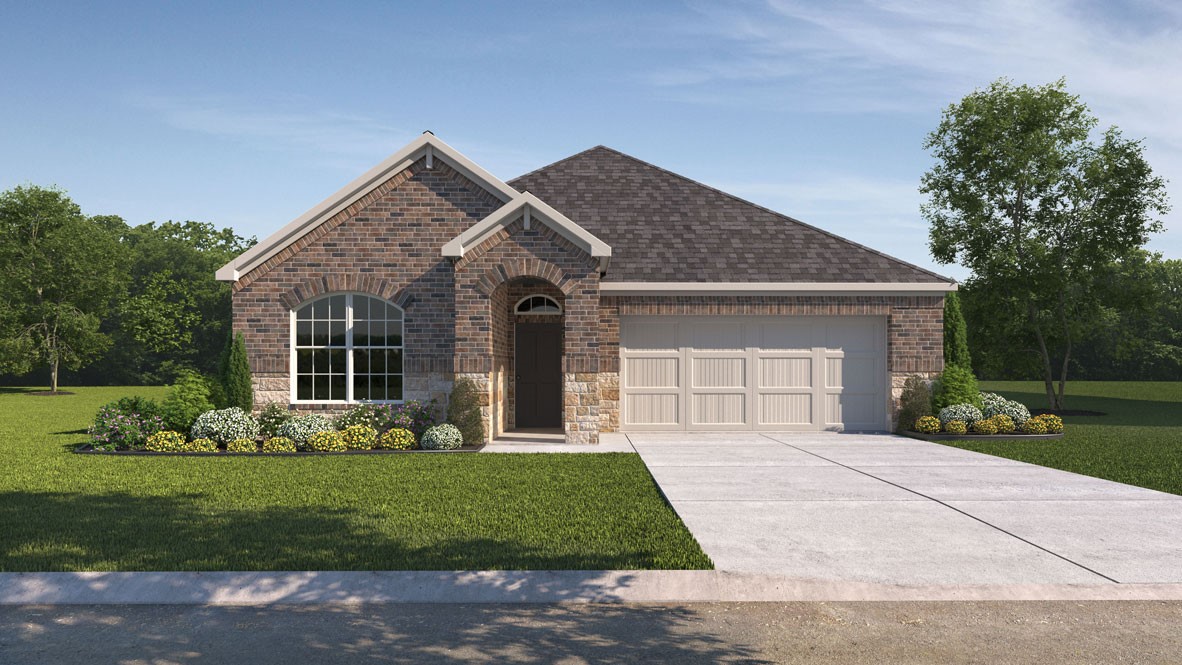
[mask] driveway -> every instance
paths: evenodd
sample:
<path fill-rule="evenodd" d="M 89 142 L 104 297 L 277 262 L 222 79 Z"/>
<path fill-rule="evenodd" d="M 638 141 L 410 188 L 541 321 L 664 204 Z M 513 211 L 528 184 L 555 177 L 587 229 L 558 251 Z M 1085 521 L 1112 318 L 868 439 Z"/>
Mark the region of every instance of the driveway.
<path fill-rule="evenodd" d="M 781 574 L 796 578 L 910 585 L 1182 583 L 1182 497 L 893 435 L 821 433 L 636 433 L 605 435 L 605 440 L 625 435 L 642 457 L 659 486 L 718 569 Z"/>

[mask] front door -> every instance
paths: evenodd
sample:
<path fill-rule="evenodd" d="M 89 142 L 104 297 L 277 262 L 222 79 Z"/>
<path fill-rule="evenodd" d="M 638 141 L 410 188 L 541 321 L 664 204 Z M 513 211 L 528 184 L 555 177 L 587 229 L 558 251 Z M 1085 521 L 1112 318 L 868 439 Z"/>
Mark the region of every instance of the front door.
<path fill-rule="evenodd" d="M 557 428 L 562 426 L 562 323 L 518 323 L 516 329 L 515 423 L 516 428 Z"/>

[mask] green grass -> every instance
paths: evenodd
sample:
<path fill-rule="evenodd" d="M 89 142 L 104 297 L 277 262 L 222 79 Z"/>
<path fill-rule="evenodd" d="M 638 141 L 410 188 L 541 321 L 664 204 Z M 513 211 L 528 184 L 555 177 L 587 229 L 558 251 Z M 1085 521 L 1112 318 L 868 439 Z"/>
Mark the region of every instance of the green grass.
<path fill-rule="evenodd" d="M 1104 412 L 1105 416 L 1065 416 L 1066 432 L 1062 439 L 1051 441 L 1028 441 L 1014 440 L 941 442 L 953 446 L 1176 494 L 1182 494 L 1182 382 L 1096 382 L 1081 381 L 1067 383 L 1066 409 Z M 1042 382 L 982 382 L 980 389 L 998 393 L 1034 408 L 1046 408 L 1047 402 Z"/>
<path fill-rule="evenodd" d="M 202 458 L 76 455 L 68 451 L 86 440 L 85 430 L 100 404 L 133 393 L 160 399 L 162 388 L 73 388 L 75 396 L 37 397 L 19 389 L 0 389 L 0 571 L 216 570 L 709 569 L 711 562 L 660 494 L 639 457 L 633 454 L 553 455 L 438 454 L 292 458 Z"/>

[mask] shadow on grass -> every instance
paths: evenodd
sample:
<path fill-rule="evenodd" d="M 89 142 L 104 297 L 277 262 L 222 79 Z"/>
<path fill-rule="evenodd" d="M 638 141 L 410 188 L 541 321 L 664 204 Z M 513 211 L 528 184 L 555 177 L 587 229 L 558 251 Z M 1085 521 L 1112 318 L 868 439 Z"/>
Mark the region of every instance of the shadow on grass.
<path fill-rule="evenodd" d="M 0 626 L 11 627 L 7 648 L 11 663 L 67 661 L 84 651 L 96 662 L 196 662 L 439 663 L 498 662 L 526 663 L 769 663 L 748 646 L 730 643 L 702 629 L 702 619 L 691 609 L 681 607 L 620 605 L 438 605 L 309 606 L 287 607 L 175 607 L 101 606 L 70 608 L 68 621 L 60 621 L 60 608 L 43 608 L 10 622 L 0 613 Z"/>
<path fill-rule="evenodd" d="M 371 510 L 268 506 L 246 510 L 237 506 L 250 504 L 251 488 L 243 486 L 235 507 L 220 509 L 196 495 L 142 496 L 121 493 L 83 494 L 48 492 L 0 492 L 0 532 L 3 536 L 0 558 L 1 572 L 109 570 L 134 571 L 222 570 L 241 571 L 342 570 L 585 570 L 661 568 L 658 553 L 614 546 L 581 550 L 542 551 L 509 535 L 503 539 L 455 537 L 447 538 L 415 532 L 403 539 L 374 527 L 391 518 L 388 506 Z"/>
<path fill-rule="evenodd" d="M 1078 395 L 1068 395 L 1066 401 L 1066 409 L 1099 411 L 1105 414 L 1101 416 L 1065 416 L 1067 424 L 1160 427 L 1182 427 L 1182 409 L 1175 403 L 1121 398 Z M 1003 391 L 996 391 L 1005 397 L 1018 401 L 1033 409 L 1045 407 L 1047 402 L 1045 394 L 1031 392 Z"/>

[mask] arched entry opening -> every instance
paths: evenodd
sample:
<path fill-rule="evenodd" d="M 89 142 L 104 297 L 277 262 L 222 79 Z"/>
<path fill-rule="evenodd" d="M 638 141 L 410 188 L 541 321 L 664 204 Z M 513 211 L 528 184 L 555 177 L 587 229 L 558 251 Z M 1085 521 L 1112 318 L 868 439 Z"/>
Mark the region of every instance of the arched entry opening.
<path fill-rule="evenodd" d="M 499 285 L 491 300 L 493 309 L 494 361 L 493 381 L 494 427 L 500 432 L 512 430 L 552 430 L 559 433 L 563 426 L 563 367 L 565 312 L 565 294 L 553 283 L 537 277 L 519 277 Z"/>

